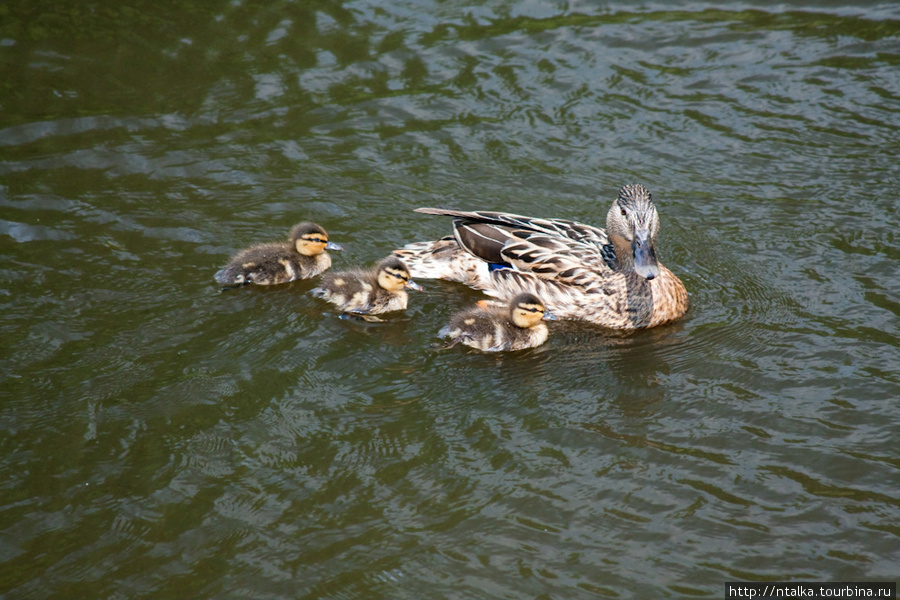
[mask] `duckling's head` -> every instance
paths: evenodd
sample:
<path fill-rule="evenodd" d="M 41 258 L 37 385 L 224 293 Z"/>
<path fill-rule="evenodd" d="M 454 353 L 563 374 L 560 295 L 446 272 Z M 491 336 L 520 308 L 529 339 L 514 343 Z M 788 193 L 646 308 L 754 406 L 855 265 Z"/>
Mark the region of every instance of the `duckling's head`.
<path fill-rule="evenodd" d="M 536 326 L 544 319 L 553 319 L 552 315 L 546 312 L 544 305 L 537 297 L 529 293 L 523 293 L 514 297 L 510 303 L 510 316 L 514 325 L 521 328 L 530 328 Z"/>
<path fill-rule="evenodd" d="M 326 250 L 342 250 L 341 246 L 328 240 L 328 235 L 322 227 L 315 223 L 307 222 L 296 225 L 291 232 L 290 239 L 297 252 L 305 256 L 315 256 L 320 254 Z"/>
<path fill-rule="evenodd" d="M 409 288 L 415 290 L 423 289 L 411 279 L 410 273 L 407 267 L 399 258 L 392 256 L 379 263 L 377 270 L 377 282 L 380 287 L 389 291 L 396 292 L 405 288 Z"/>
<path fill-rule="evenodd" d="M 619 262 L 623 269 L 632 269 L 639 275 L 651 281 L 659 275 L 659 266 L 656 256 L 655 243 L 659 228 L 659 217 L 648 189 L 639 183 L 622 187 L 607 216 L 607 234 L 614 247 Z"/>

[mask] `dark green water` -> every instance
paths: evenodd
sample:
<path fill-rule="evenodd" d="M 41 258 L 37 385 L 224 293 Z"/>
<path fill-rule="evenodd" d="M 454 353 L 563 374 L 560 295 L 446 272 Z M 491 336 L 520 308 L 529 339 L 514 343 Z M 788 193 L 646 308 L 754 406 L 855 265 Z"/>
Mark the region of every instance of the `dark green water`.
<path fill-rule="evenodd" d="M 727 580 L 897 581 L 900 561 L 900 213 L 900 8 L 886 3 L 749 3 L 724 9 L 713 3 L 618 4 L 545 2 L 43 2 L 16 0 L 0 5 L 0 597 L 14 599 L 97 598 L 626 598 L 723 597 Z M 646 183 L 662 216 L 661 260 L 684 280 L 694 303 L 686 319 L 668 327 L 623 336 L 576 323 L 557 323 L 543 348 L 498 357 L 431 347 L 450 314 L 481 296 L 451 283 L 426 281 L 407 312 L 379 325 L 344 321 L 308 293 L 314 282 L 221 293 L 211 278 L 235 250 L 257 241 L 282 238 L 298 220 L 316 220 L 344 247 L 335 268 L 372 263 L 400 245 L 449 233 L 447 220 L 413 213 L 415 207 L 441 205 L 570 218 L 600 225 L 620 184 Z"/>

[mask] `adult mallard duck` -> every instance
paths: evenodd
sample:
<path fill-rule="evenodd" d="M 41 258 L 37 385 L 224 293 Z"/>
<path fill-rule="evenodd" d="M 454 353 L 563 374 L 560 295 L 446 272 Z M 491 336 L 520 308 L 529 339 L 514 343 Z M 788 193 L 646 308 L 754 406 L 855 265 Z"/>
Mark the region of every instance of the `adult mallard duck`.
<path fill-rule="evenodd" d="M 655 242 L 659 227 L 659 218 L 650 193 L 644 185 L 627 185 L 621 188 L 607 215 L 606 230 L 568 220 L 535 218 L 500 212 L 475 211 L 471 212 L 420 207 L 416 212 L 453 217 L 454 234 L 436 241 L 409 244 L 393 253 L 405 261 L 415 277 L 444 279 L 463 283 L 496 297 L 511 298 L 522 292 L 530 292 L 541 298 L 549 310 L 559 318 L 585 320 L 612 329 L 634 329 L 652 327 L 676 320 L 686 313 L 688 306 L 688 295 L 682 282 L 657 260 Z"/>
<path fill-rule="evenodd" d="M 322 227 L 314 223 L 306 222 L 292 227 L 288 242 L 281 242 L 258 244 L 245 249 L 237 253 L 226 267 L 215 273 L 215 280 L 222 285 L 233 287 L 250 284 L 265 285 L 281 284 L 299 279 L 311 278 L 327 270 L 331 265 L 331 258 L 324 250 L 342 250 L 341 246 L 328 240 L 328 235 Z"/>
<path fill-rule="evenodd" d="M 401 260 L 395 257 L 389 257 L 377 265 L 375 269 L 369 270 L 358 269 L 328 274 L 322 278 L 321 284 L 310 292 L 315 296 L 321 298 L 337 306 L 342 312 L 363 315 L 372 315 L 406 309 L 408 300 L 406 289 L 421 290 L 422 288 L 411 279 L 409 270 Z"/>
<path fill-rule="evenodd" d="M 439 336 L 451 339 L 448 348 L 460 343 L 486 352 L 503 351 L 512 351 L 539 346 L 547 340 L 549 332 L 542 320 L 556 320 L 555 316 L 545 310 L 543 303 L 531 293 L 522 293 L 513 298 L 509 304 L 479 302 L 477 307 L 458 313 L 452 317 L 448 325 L 440 330 Z"/>

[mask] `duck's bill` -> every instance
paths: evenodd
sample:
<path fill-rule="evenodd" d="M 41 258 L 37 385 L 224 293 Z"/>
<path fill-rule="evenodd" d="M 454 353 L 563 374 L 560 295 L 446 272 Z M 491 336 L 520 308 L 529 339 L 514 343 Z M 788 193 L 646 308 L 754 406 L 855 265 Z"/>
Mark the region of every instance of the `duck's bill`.
<path fill-rule="evenodd" d="M 340 245 L 336 243 L 330 241 L 326 243 L 325 249 L 327 250 L 342 251 L 343 247 Z"/>
<path fill-rule="evenodd" d="M 412 290 L 417 291 L 424 291 L 424 288 L 415 282 L 411 280 L 410 280 L 405 283 L 405 287 Z"/>
<path fill-rule="evenodd" d="M 658 276 L 660 271 L 653 244 L 647 231 L 638 231 L 635 236 L 632 246 L 635 272 L 646 279 L 651 280 Z"/>
<path fill-rule="evenodd" d="M 544 315 L 542 319 L 542 320 L 553 321 L 559 320 L 559 317 L 558 317 L 554 314 L 550 312 L 545 311 Z"/>

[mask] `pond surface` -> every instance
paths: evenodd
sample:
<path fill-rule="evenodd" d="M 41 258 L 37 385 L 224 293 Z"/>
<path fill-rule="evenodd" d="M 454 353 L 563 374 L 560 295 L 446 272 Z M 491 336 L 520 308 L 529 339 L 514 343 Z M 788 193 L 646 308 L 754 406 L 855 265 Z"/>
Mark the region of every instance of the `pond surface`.
<path fill-rule="evenodd" d="M 874 2 L 703 3 L 463 2 L 357 1 L 46 3 L 12 0 L 0 11 L 0 398 L 0 597 L 17 599 L 124 598 L 626 598 L 723 597 L 728 580 L 897 581 L 900 555 L 900 7 Z M 637 181 L 652 189 L 661 217 L 660 259 L 686 283 L 693 306 L 685 319 L 669 326 L 624 335 L 576 322 L 551 323 L 550 340 L 541 348 L 499 356 L 435 346 L 437 330 L 482 294 L 452 283 L 426 280 L 407 311 L 376 324 L 346 321 L 308 293 L 314 281 L 221 292 L 212 276 L 235 251 L 252 243 L 283 238 L 296 221 L 315 220 L 346 250 L 334 256 L 335 269 L 373 263 L 403 244 L 449 234 L 449 220 L 412 212 L 419 206 L 446 206 L 575 219 L 600 226 L 619 186 Z"/>

